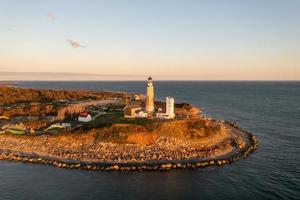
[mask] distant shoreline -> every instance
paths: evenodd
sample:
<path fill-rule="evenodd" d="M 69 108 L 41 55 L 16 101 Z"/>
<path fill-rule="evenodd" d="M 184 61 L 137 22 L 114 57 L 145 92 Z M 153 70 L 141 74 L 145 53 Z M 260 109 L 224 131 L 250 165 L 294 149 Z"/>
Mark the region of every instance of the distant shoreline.
<path fill-rule="evenodd" d="M 300 80 L 204 80 L 190 79 L 192 80 L 186 79 L 179 80 L 173 79 L 159 79 L 155 81 L 158 82 L 206 82 L 211 83 L 209 82 L 214 82 L 219 83 L 217 82 L 223 83 L 221 82 L 234 83 L 240 82 L 245 83 L 299 83 L 300 81 Z M 63 79 L 59 80 L 35 80 L 31 79 L 27 80 L 28 79 L 23 80 L 19 79 L 21 80 L 11 79 L 13 80 L 0 80 L 0 85 L 7 83 L 10 84 L 15 83 L 13 84 L 18 84 L 18 82 L 143 82 L 145 81 L 141 79 L 135 80 L 117 79 L 103 80 L 99 79 L 95 80 L 86 79 L 80 80 L 82 79 L 74 80 L 67 80 Z"/>

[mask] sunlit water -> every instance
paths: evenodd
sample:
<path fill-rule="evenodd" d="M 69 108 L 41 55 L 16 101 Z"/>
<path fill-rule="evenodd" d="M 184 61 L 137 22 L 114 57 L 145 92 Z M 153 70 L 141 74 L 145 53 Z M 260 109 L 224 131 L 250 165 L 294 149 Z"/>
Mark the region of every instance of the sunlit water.
<path fill-rule="evenodd" d="M 243 128 L 257 135 L 259 142 L 258 150 L 245 159 L 229 165 L 191 170 L 177 170 L 166 172 L 97 172 L 61 169 L 37 164 L 27 164 L 16 162 L 0 161 L 0 199 L 127 199 L 300 199 L 300 86 L 300 82 L 155 82 L 155 92 L 158 99 L 162 99 L 166 96 L 174 96 L 176 102 L 189 102 L 202 108 L 206 114 L 219 119 L 224 119 L 237 122 Z M 16 84 L 23 87 L 61 89 L 78 89 L 111 90 L 145 93 L 145 82 L 20 82 Z"/>

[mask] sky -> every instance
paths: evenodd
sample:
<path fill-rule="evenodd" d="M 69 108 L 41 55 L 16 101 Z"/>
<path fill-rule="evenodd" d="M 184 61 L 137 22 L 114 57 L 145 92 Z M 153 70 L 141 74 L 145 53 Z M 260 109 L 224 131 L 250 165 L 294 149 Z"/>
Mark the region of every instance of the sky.
<path fill-rule="evenodd" d="M 0 80 L 56 80 L 60 79 L 77 80 L 142 80 L 151 75 L 158 80 L 300 80 L 300 0 L 294 0 L 153 0 L 149 1 L 133 0 L 26 0 L 0 0 Z"/>

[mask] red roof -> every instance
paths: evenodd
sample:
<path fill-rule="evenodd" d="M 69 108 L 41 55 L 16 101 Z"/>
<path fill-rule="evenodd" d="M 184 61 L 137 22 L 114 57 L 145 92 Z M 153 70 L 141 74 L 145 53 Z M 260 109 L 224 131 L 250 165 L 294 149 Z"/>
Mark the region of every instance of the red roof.
<path fill-rule="evenodd" d="M 80 112 L 79 117 L 82 117 L 87 118 L 89 114 L 90 113 L 84 112 L 82 113 L 81 114 Z"/>

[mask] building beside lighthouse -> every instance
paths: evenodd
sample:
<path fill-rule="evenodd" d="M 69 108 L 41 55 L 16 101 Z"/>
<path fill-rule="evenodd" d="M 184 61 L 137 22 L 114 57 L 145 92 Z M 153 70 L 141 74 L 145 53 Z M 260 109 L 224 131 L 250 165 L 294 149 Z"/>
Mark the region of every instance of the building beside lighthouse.
<path fill-rule="evenodd" d="M 154 105 L 154 91 L 153 82 L 151 76 L 148 78 L 147 85 L 146 102 L 146 112 L 149 113 L 153 113 L 155 108 Z"/>
<path fill-rule="evenodd" d="M 172 97 L 166 97 L 166 117 L 169 118 L 173 118 L 175 117 L 174 104 L 174 98 Z"/>

